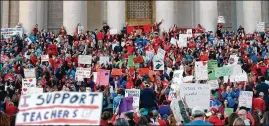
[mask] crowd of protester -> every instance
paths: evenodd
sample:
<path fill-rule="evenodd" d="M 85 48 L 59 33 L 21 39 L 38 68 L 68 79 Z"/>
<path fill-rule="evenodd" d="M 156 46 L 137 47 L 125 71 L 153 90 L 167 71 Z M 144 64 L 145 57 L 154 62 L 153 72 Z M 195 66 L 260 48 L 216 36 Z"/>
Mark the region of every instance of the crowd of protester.
<path fill-rule="evenodd" d="M 36 72 L 37 86 L 43 88 L 45 92 L 61 91 L 84 92 L 88 86 L 92 92 L 103 92 L 103 107 L 100 125 L 128 125 L 132 126 L 139 125 L 231 125 L 269 125 L 269 100 L 268 98 L 269 86 L 266 82 L 269 78 L 269 31 L 261 32 L 245 33 L 244 29 L 241 25 L 237 31 L 233 31 L 223 30 L 222 25 L 218 23 L 216 31 L 211 31 L 207 32 L 201 25 L 198 25 L 192 37 L 188 38 L 188 43 L 187 47 L 182 48 L 177 45 L 170 44 L 171 37 L 178 39 L 179 35 L 187 31 L 182 31 L 175 25 L 168 31 L 163 31 L 161 34 L 159 28 L 162 22 L 153 24 L 151 32 L 143 33 L 135 31 L 127 35 L 126 27 L 117 34 L 111 35 L 109 25 L 104 24 L 102 28 L 94 31 L 88 31 L 78 34 L 78 28 L 74 30 L 74 35 L 68 35 L 64 27 L 61 27 L 58 33 L 38 29 L 38 24 L 33 29 L 31 34 L 21 37 L 18 35 L 13 36 L 8 39 L 1 38 L 1 55 L 7 55 L 9 60 L 1 63 L 0 68 L 1 72 L 0 85 L 0 102 L 1 106 L 0 119 L 0 125 L 14 125 L 14 120 L 15 116 L 18 111 L 18 104 L 21 94 L 22 78 L 24 78 L 24 68 L 35 68 Z M 181 100 L 182 107 L 186 108 L 182 115 L 184 120 L 177 122 L 172 111 L 169 106 L 170 102 L 168 96 L 171 86 L 171 81 L 173 76 L 173 72 L 167 72 L 167 69 L 177 70 L 183 67 L 184 71 L 183 76 L 193 75 L 195 61 L 200 61 L 217 60 L 219 67 L 228 64 L 230 54 L 237 54 L 242 68 L 248 75 L 249 81 L 245 82 L 224 82 L 224 77 L 219 77 L 219 88 L 211 91 L 211 99 L 212 105 L 210 109 L 205 111 L 198 106 L 188 110 L 185 100 Z M 163 48 L 166 52 L 164 60 L 165 66 L 165 71 L 154 71 L 154 76 L 142 75 L 138 74 L 137 67 L 132 74 L 127 66 L 129 56 L 142 57 L 144 60 L 140 62 L 138 68 L 148 68 L 153 69 L 153 64 L 152 59 L 145 59 L 145 52 L 153 49 L 156 55 L 158 48 Z M 96 72 L 100 69 L 112 70 L 114 68 L 118 68 L 122 69 L 122 76 L 110 76 L 109 81 L 109 86 L 100 86 L 95 83 L 93 77 L 85 79 L 81 83 L 75 79 L 76 67 L 91 67 L 92 72 Z M 125 89 L 133 89 L 131 88 L 141 89 L 139 109 L 135 108 L 132 112 L 128 112 L 123 114 L 118 114 L 118 105 L 120 100 L 124 97 Z M 238 107 L 238 98 L 240 91 L 253 91 L 254 95 L 252 108 Z M 91 65 L 78 64 L 78 55 L 85 55 L 91 54 L 93 58 Z M 109 56 L 110 62 L 104 64 L 100 64 L 99 59 L 100 56 Z M 41 62 L 40 55 L 49 54 L 49 62 Z M 54 44 L 57 46 L 57 52 L 52 52 L 48 51 L 49 46 Z M 233 108 L 233 113 L 229 115 L 223 111 L 226 108 Z M 114 91 L 109 90 L 111 85 Z"/>

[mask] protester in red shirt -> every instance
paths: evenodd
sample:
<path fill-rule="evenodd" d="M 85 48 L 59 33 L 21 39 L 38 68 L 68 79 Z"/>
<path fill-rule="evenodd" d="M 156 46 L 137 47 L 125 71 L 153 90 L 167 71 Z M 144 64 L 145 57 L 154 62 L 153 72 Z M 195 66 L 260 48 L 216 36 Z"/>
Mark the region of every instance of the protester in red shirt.
<path fill-rule="evenodd" d="M 257 109 L 263 112 L 265 111 L 266 105 L 264 99 L 263 101 L 264 94 L 265 93 L 261 92 L 259 93 L 259 97 L 253 99 L 252 106 L 252 111 L 254 114 L 257 110 Z"/>

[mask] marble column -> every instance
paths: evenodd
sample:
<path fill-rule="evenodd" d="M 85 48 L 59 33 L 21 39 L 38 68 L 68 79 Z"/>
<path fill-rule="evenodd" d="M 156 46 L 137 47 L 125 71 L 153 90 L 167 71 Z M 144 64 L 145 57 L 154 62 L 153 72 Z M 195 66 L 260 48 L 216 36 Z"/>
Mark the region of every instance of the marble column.
<path fill-rule="evenodd" d="M 211 31 L 216 32 L 217 29 L 216 28 L 218 16 L 218 14 L 217 1 L 197 1 L 200 2 L 200 23 L 206 30 L 207 31 Z"/>
<path fill-rule="evenodd" d="M 63 4 L 63 25 L 65 28 L 67 32 L 67 34 L 73 35 L 75 31 L 78 24 L 79 22 L 81 25 L 82 27 L 83 25 L 85 29 L 86 25 L 85 10 L 86 5 L 85 7 L 86 2 L 84 1 L 64 1 Z"/>
<path fill-rule="evenodd" d="M 35 24 L 39 24 L 38 25 L 39 30 L 46 29 L 47 25 L 44 25 L 47 23 L 47 19 L 44 18 L 47 13 L 45 8 L 47 3 L 46 1 L 19 1 L 19 21 L 24 29 L 24 33 L 28 34 L 31 33 L 32 29 L 34 28 Z"/>
<path fill-rule="evenodd" d="M 245 30 L 246 34 L 251 33 L 253 33 L 256 29 L 256 27 L 258 22 L 261 22 L 262 17 L 261 16 L 261 1 L 243 1 L 243 8 L 244 20 L 244 24 L 243 26 Z"/>
<path fill-rule="evenodd" d="M 1 24 L 2 28 L 8 28 L 9 26 L 9 12 L 10 14 L 9 9 L 9 1 L 1 1 Z"/>
<path fill-rule="evenodd" d="M 126 21 L 125 12 L 126 14 L 125 9 L 126 11 L 125 6 L 125 1 L 107 1 L 107 23 L 110 27 L 110 29 L 115 29 L 122 30 L 122 29 L 125 24 Z"/>
<path fill-rule="evenodd" d="M 165 31 L 163 30 L 168 31 L 169 31 L 170 27 L 171 29 L 173 25 L 176 24 L 176 17 L 175 17 L 176 15 L 174 5 L 175 5 L 175 1 L 156 1 L 156 22 L 158 23 L 163 20 L 162 24 L 160 26 L 160 32 Z"/>

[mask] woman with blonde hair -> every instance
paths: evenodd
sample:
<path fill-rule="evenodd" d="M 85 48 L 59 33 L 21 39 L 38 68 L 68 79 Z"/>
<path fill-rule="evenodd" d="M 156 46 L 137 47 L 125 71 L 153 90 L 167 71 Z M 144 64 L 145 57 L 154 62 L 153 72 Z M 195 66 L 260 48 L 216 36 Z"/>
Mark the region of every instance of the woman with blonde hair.
<path fill-rule="evenodd" d="M 233 125 L 234 126 L 245 126 L 244 120 L 243 119 L 238 117 L 238 118 L 235 119 Z"/>

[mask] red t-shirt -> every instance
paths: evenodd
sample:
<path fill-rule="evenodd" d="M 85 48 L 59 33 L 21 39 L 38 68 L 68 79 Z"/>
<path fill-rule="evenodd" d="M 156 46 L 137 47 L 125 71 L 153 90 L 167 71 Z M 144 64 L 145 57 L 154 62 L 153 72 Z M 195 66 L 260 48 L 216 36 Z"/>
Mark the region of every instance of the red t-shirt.
<path fill-rule="evenodd" d="M 266 108 L 265 101 L 263 99 L 259 98 L 254 98 L 252 104 L 253 102 L 252 107 L 252 111 L 255 112 L 257 108 L 258 109 L 261 110 L 263 113 L 265 110 L 265 106 Z"/>

